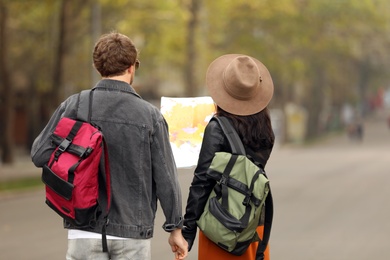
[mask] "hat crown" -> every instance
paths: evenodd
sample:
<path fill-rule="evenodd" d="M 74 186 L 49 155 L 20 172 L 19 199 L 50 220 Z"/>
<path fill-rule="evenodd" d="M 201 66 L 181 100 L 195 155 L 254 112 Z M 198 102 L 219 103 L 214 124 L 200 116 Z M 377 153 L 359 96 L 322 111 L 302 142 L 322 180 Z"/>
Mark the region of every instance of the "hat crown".
<path fill-rule="evenodd" d="M 215 59 L 208 67 L 206 75 L 206 85 L 210 95 L 218 106 L 222 109 L 232 114 L 242 116 L 251 115 L 259 112 L 267 106 L 273 95 L 274 88 L 271 76 L 268 70 L 262 62 L 250 56 L 242 54 L 225 54 Z"/>
<path fill-rule="evenodd" d="M 241 100 L 248 100 L 252 97 L 256 95 L 258 89 L 260 84 L 260 73 L 258 68 L 254 60 L 247 56 L 239 56 L 232 60 L 225 69 L 223 73 L 223 79 L 225 91 L 234 98 Z"/>

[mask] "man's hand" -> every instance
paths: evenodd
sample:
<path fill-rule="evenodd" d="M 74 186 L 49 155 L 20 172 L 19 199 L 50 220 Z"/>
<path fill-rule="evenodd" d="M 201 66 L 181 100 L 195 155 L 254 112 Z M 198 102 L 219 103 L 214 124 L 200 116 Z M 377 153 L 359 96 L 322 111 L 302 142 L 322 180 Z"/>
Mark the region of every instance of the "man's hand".
<path fill-rule="evenodd" d="M 181 230 L 182 229 L 176 229 L 170 233 L 170 237 L 169 237 L 168 241 L 171 247 L 172 251 L 175 255 L 175 259 L 184 259 L 187 257 L 188 253 L 188 244 L 187 242 L 182 235 Z"/>

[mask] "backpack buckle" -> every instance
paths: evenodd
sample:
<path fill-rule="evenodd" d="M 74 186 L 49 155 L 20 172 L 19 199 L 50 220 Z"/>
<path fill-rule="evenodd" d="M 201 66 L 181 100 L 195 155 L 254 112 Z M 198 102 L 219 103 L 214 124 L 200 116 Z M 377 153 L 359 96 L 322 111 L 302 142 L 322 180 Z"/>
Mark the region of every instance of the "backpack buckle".
<path fill-rule="evenodd" d="M 58 161 L 59 156 L 64 152 L 66 151 L 66 150 L 70 145 L 72 141 L 73 140 L 69 140 L 66 138 L 64 138 L 58 147 L 58 148 L 54 155 L 54 160 L 57 161 Z"/>
<path fill-rule="evenodd" d="M 248 196 L 246 196 L 243 201 L 242 204 L 245 206 L 249 206 L 250 201 L 250 197 Z"/>
<path fill-rule="evenodd" d="M 92 153 L 93 149 L 94 148 L 88 147 L 87 147 L 84 152 L 80 155 L 80 158 L 84 158 L 83 159 L 87 157 Z"/>
<path fill-rule="evenodd" d="M 60 144 L 58 148 L 59 151 L 64 152 L 70 145 L 72 141 L 65 138 Z"/>
<path fill-rule="evenodd" d="M 228 179 L 225 175 L 222 175 L 220 180 L 218 182 L 219 185 L 224 184 L 222 185 L 227 185 Z"/>

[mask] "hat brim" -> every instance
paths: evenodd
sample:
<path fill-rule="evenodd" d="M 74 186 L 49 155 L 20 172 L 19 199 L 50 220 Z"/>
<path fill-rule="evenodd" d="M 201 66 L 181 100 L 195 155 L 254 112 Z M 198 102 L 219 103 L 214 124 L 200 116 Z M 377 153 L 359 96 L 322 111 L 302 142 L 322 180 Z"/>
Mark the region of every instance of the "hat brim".
<path fill-rule="evenodd" d="M 233 97 L 225 91 L 223 79 L 223 73 L 228 64 L 234 59 L 240 56 L 248 56 L 241 54 L 227 54 L 215 59 L 210 65 L 206 74 L 206 84 L 209 94 L 217 105 L 227 112 L 237 115 L 250 115 L 255 114 L 263 110 L 269 103 L 273 95 L 274 87 L 270 73 L 263 63 L 256 59 L 250 56 L 255 62 L 259 70 L 261 78 L 260 87 L 255 95 L 248 100 L 240 100 Z"/>

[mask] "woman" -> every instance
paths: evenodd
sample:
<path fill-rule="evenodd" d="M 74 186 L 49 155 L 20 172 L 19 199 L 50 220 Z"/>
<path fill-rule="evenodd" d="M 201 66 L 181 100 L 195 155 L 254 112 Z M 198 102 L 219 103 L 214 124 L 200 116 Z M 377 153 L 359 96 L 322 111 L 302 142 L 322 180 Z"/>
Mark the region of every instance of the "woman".
<path fill-rule="evenodd" d="M 273 83 L 270 74 L 265 66 L 255 58 L 246 55 L 236 54 L 227 54 L 218 58 L 211 63 L 207 71 L 206 84 L 210 94 L 217 106 L 216 116 L 223 116 L 229 118 L 240 137 L 248 154 L 253 156 L 253 160 L 265 167 L 273 147 L 274 141 L 274 135 L 267 106 L 273 95 Z M 213 119 L 206 127 L 198 162 L 190 189 L 188 198 L 184 223 L 183 235 L 189 244 L 190 251 L 195 239 L 197 230 L 196 222 L 203 212 L 204 207 L 211 192 L 216 183 L 213 179 L 207 177 L 206 173 L 216 152 L 224 151 L 231 152 L 228 141 L 218 123 Z M 257 242 L 252 243 L 246 252 L 240 256 L 233 255 L 220 248 L 210 240 L 200 231 L 199 238 L 198 260 L 208 259 L 219 260 L 238 259 L 243 260 L 256 259 Z M 263 228 L 260 224 L 257 230 L 261 238 Z M 267 248 L 264 259 L 269 259 L 269 249 Z"/>

